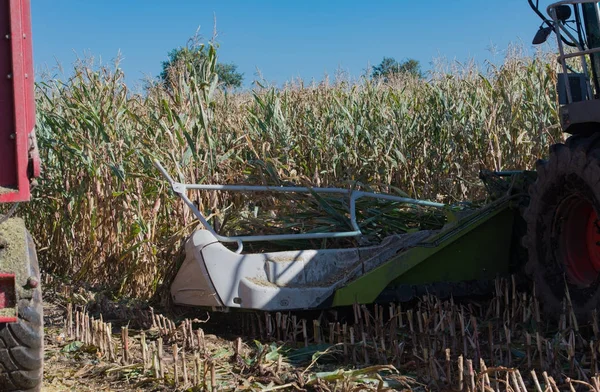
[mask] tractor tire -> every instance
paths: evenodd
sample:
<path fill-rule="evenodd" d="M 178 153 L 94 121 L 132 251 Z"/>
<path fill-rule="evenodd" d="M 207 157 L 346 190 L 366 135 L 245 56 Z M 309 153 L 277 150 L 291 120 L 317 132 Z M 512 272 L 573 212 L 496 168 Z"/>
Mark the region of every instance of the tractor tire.
<path fill-rule="evenodd" d="M 31 237 L 27 232 L 29 268 L 30 276 L 37 278 L 38 286 L 33 289 L 31 298 L 22 298 L 18 300 L 18 321 L 14 323 L 0 324 L 0 391 L 31 391 L 36 392 L 41 390 L 43 378 L 43 341 L 44 337 L 43 324 L 43 305 L 39 267 L 34 243 Z"/>
<path fill-rule="evenodd" d="M 600 307 L 600 222 L 597 214 L 600 210 L 600 132 L 589 135 L 575 135 L 570 137 L 563 143 L 551 146 L 548 160 L 537 161 L 537 181 L 529 188 L 530 202 L 524 214 L 528 230 L 522 242 L 528 252 L 528 261 L 524 269 L 534 280 L 536 293 L 545 313 L 553 319 L 561 315 L 564 300 L 569 297 L 575 315 L 584 320 L 589 319 L 592 311 Z"/>

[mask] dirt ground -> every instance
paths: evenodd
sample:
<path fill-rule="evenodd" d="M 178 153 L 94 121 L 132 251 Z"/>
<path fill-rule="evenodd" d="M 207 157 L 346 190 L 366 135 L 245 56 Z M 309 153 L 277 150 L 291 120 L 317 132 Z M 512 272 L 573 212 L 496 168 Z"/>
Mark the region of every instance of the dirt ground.
<path fill-rule="evenodd" d="M 43 391 L 53 392 L 72 391 L 147 391 L 143 386 L 137 386 L 121 379 L 103 375 L 102 372 L 105 368 L 93 351 L 85 352 L 69 353 L 64 349 L 69 345 L 65 333 L 65 318 L 66 308 L 61 304 L 55 303 L 56 296 L 44 301 L 45 323 L 45 343 L 44 384 Z"/>
<path fill-rule="evenodd" d="M 578 322 L 567 306 L 557 320 L 543 316 L 537 299 L 530 291 L 518 292 L 513 280 L 497 280 L 495 294 L 485 298 L 443 299 L 428 294 L 410 304 L 356 305 L 346 312 L 335 310 L 305 314 L 233 313 L 227 314 L 171 309 L 163 311 L 135 301 L 112 301 L 102 294 L 58 283 L 45 286 L 45 391 L 362 391 L 423 390 L 552 391 L 600 390 L 599 362 L 600 336 L 597 313 L 587 322 Z"/>
<path fill-rule="evenodd" d="M 120 304 L 107 300 L 104 296 L 58 284 L 45 286 L 45 362 L 44 391 L 148 391 L 295 390 L 328 390 L 327 383 L 339 384 L 343 378 L 348 391 L 351 386 L 364 385 L 367 391 L 375 381 L 371 376 L 382 372 L 397 377 L 388 381 L 397 384 L 409 379 L 396 375 L 390 365 L 375 365 L 359 370 L 350 368 L 344 372 L 334 361 L 324 366 L 317 364 L 317 359 L 333 353 L 334 345 L 311 345 L 292 350 L 292 355 L 282 353 L 285 343 L 272 338 L 263 344 L 250 338 L 238 338 L 231 332 L 236 321 L 221 322 L 218 314 L 212 318 L 205 312 L 202 319 L 170 314 L 171 319 L 142 304 Z M 122 334 L 127 325 L 127 354 Z M 104 332 L 107 328 L 111 331 L 109 346 Z M 84 325 L 91 326 L 87 333 L 83 333 Z M 90 317 L 83 322 L 76 322 L 85 316 Z M 319 377 L 315 377 L 317 369 L 322 372 Z M 177 351 L 177 358 L 172 354 Z"/>

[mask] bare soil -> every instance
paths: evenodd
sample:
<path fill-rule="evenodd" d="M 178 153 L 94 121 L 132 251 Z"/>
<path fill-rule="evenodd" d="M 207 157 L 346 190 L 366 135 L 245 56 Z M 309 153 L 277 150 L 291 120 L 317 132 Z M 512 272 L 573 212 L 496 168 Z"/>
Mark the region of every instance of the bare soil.
<path fill-rule="evenodd" d="M 525 392 L 529 390 L 551 390 L 555 391 L 600 390 L 597 356 L 600 351 L 600 330 L 596 313 L 589 321 L 577 323 L 567 305 L 562 314 L 546 319 L 541 312 L 537 298 L 526 292 L 520 293 L 507 281 L 497 281 L 495 295 L 483 299 L 441 300 L 428 294 L 410 304 L 359 306 L 346 310 L 332 310 L 294 315 L 245 313 L 215 314 L 177 309 L 152 309 L 146 304 L 133 301 L 112 301 L 103 295 L 46 279 L 45 296 L 45 391 L 312 391 L 473 390 Z"/>

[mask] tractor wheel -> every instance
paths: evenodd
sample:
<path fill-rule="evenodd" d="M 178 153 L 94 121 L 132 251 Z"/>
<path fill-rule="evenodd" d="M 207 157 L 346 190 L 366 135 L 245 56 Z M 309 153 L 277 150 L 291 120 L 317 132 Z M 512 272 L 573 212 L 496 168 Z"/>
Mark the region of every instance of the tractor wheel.
<path fill-rule="evenodd" d="M 597 214 L 600 210 L 600 132 L 589 135 L 576 135 L 569 137 L 565 143 L 551 146 L 549 160 L 537 162 L 537 180 L 530 188 L 530 203 L 524 215 L 527 226 L 527 232 L 523 242 L 528 251 L 528 262 L 525 270 L 534 280 L 537 294 L 545 312 L 551 316 L 561 315 L 563 301 L 566 297 L 568 291 L 574 313 L 583 319 L 588 319 L 593 309 L 600 308 L 600 221 Z"/>
<path fill-rule="evenodd" d="M 33 289 L 31 298 L 22 298 L 18 300 L 18 321 L 14 323 L 0 324 L 0 391 L 40 391 L 43 377 L 43 316 L 40 274 L 34 243 L 31 237 L 27 232 L 28 252 L 28 264 L 30 276 L 37 278 L 37 287 Z"/>

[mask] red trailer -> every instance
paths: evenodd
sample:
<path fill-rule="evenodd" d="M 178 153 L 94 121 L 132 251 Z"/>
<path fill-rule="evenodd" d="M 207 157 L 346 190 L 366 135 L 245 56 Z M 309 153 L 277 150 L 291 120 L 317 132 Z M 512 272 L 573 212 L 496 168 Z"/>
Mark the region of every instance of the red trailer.
<path fill-rule="evenodd" d="M 0 215 L 0 391 L 40 390 L 42 382 L 43 354 L 43 318 L 40 276 L 34 243 L 21 219 L 13 216 L 16 204 L 1 209 L 5 213 Z M 0 6 L 0 203 L 16 203 L 30 200 L 31 180 L 39 175 L 40 164 L 34 132 L 35 116 L 34 81 L 32 54 L 30 3 L 26 0 L 6 0 Z"/>

